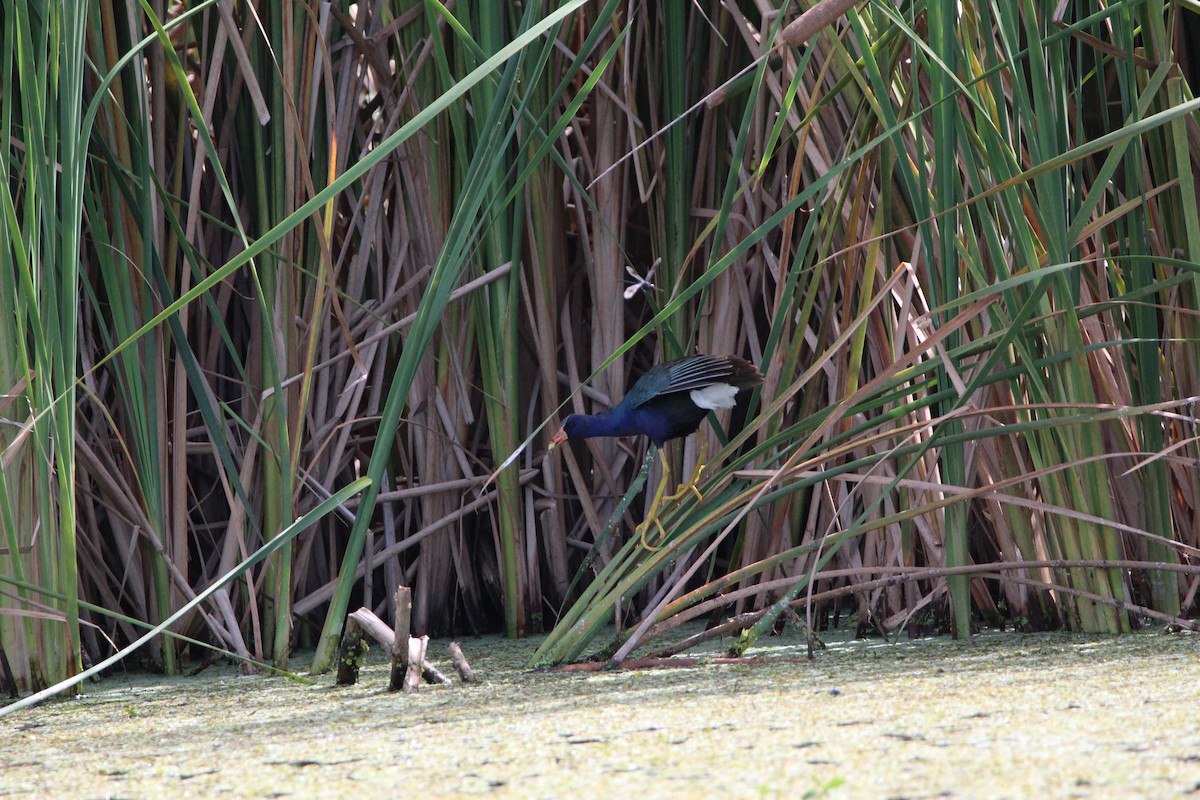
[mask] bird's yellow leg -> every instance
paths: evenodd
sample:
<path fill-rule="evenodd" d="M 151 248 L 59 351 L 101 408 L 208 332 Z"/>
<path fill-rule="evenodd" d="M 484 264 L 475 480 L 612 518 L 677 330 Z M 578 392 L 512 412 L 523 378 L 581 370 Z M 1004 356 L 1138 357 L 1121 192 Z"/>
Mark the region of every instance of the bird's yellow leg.
<path fill-rule="evenodd" d="M 699 456 L 693 471 L 687 481 L 679 485 L 676 492 L 663 498 L 664 502 L 676 502 L 690 492 L 696 496 L 697 500 L 702 501 L 703 497 L 697 487 L 698 482 L 706 466 L 707 444 L 706 439 L 701 439 Z"/>
<path fill-rule="evenodd" d="M 696 465 L 688 479 L 679 485 L 676 492 L 666 496 L 666 488 L 670 481 L 670 470 L 665 451 L 659 451 L 662 461 L 663 473 L 648 511 L 646 517 L 637 529 L 642 545 L 652 552 L 661 549 L 661 545 L 653 546 L 647 538 L 647 534 L 651 525 L 657 526 L 661 542 L 667 538 L 667 533 L 660 520 L 660 510 L 665 506 L 679 501 L 690 493 L 694 494 L 698 500 L 704 500 L 697 486 L 706 465 L 707 442 L 702 440 L 699 454 Z"/>
<path fill-rule="evenodd" d="M 644 547 L 652 552 L 661 549 L 661 545 L 651 545 L 646 535 L 651 524 L 657 526 L 661 537 L 660 541 L 665 539 L 667 534 L 659 519 L 658 511 L 663 501 L 666 488 L 670 481 L 670 470 L 665 451 L 660 449 L 660 456 L 662 460 L 663 473 L 645 518 L 638 526 L 636 530 Z"/>

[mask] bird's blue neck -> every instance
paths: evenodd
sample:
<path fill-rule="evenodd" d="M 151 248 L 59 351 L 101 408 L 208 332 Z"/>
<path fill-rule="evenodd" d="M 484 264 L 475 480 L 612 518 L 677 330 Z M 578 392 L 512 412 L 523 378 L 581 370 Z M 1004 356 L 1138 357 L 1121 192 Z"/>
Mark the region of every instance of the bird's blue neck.
<path fill-rule="evenodd" d="M 578 415 L 572 435 L 573 438 L 583 438 L 621 436 L 632 436 L 644 433 L 628 410 L 619 406 L 610 410 L 593 415 Z"/>

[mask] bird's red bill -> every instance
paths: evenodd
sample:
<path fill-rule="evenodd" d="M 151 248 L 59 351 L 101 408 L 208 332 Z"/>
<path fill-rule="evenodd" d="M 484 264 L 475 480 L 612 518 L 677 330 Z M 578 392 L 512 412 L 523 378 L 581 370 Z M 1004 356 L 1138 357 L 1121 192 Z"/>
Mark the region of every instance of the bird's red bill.
<path fill-rule="evenodd" d="M 551 438 L 549 447 L 551 449 L 562 444 L 563 442 L 567 440 L 568 436 L 564 428 L 557 431 Z"/>

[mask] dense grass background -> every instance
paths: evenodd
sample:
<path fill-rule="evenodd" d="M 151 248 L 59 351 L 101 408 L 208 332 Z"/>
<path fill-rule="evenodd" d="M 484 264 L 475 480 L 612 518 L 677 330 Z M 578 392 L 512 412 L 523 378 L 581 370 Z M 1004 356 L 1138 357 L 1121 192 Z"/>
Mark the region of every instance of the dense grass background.
<path fill-rule="evenodd" d="M 284 667 L 293 648 L 317 646 L 316 670 L 327 667 L 346 610 L 363 603 L 385 615 L 397 584 L 413 586 L 415 632 L 551 631 L 537 660 L 574 659 L 598 650 L 618 658 L 656 638 L 668 653 L 692 643 L 671 635 L 683 621 L 704 617 L 740 651 L 798 609 L 815 625 L 846 614 L 865 632 L 970 631 L 976 624 L 1111 631 L 1195 616 L 1200 581 L 1197 458 L 1200 104 L 1194 96 L 1200 20 L 1193 2 L 887 2 L 815 4 L 832 22 L 800 17 L 809 5 L 700 2 L 337 2 L 13 2 L 4 13 L 0 113 L 3 142 L 0 398 L 0 641 L 21 690 L 65 679 L 182 610 L 172 632 Z M 708 429 L 701 494 L 664 508 L 664 537 L 633 536 L 644 499 L 601 532 L 641 462 L 644 443 L 594 439 L 546 455 L 547 429 L 568 412 L 607 408 L 648 365 L 694 351 L 741 354 L 760 364 L 768 380 L 747 406 Z M 154 638 L 148 653 L 167 672 L 204 653 L 179 637 Z M 668 449 L 676 480 L 696 465 L 701 436 Z M 260 564 L 237 566 L 268 545 Z"/>

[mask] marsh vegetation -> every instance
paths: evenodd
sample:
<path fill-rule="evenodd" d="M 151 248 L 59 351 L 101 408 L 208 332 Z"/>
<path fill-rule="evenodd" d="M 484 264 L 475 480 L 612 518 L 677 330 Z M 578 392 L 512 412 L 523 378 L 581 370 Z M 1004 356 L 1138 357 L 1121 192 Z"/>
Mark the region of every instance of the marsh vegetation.
<path fill-rule="evenodd" d="M 3 165 L 0 290 L 0 641 L 21 693 L 65 681 L 169 621 L 169 635 L 147 637 L 140 662 L 172 676 L 217 652 L 286 669 L 294 649 L 314 648 L 313 671 L 328 670 L 347 611 L 365 604 L 387 619 L 397 585 L 412 586 L 414 634 L 549 633 L 530 661 L 552 663 L 651 647 L 675 652 L 705 641 L 684 623 L 703 621 L 735 652 L 752 655 L 796 614 L 814 629 L 853 614 L 862 633 L 970 635 L 983 628 L 1120 634 L 1143 625 L 1192 627 L 1200 578 L 1198 388 L 1200 384 L 1200 206 L 1196 4 L 1164 1 L 820 3 L 841 13 L 806 31 L 795 25 L 806 5 L 699 2 L 240 2 L 17 2 L 0 25 L 0 134 Z M 697 490 L 665 509 L 653 548 L 631 533 L 646 509 L 639 496 L 602 542 L 597 538 L 643 459 L 642 440 L 589 440 L 546 455 L 549 427 L 567 414 L 607 409 L 650 365 L 695 352 L 741 355 L 762 368 L 764 386 L 666 454 L 678 477 L 707 453 Z"/>

